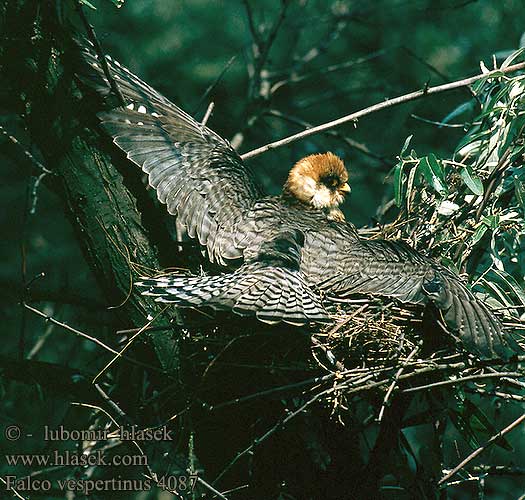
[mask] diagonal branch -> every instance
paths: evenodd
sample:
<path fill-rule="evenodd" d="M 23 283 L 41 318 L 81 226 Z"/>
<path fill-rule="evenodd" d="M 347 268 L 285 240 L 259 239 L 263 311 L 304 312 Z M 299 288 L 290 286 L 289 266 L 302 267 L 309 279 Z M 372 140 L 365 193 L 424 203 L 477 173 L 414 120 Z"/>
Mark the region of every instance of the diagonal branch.
<path fill-rule="evenodd" d="M 336 127 L 343 124 L 351 121 L 355 122 L 361 117 L 404 103 L 419 99 L 428 95 L 432 95 L 467 86 L 485 78 L 492 78 L 525 69 L 525 62 L 521 62 L 513 65 L 486 73 L 479 74 L 472 77 L 432 87 L 428 87 L 400 96 L 386 100 L 345 116 L 284 138 L 265 145 L 243 154 L 241 157 L 244 160 L 260 155 L 270 150 L 278 148 L 307 137 Z"/>
<path fill-rule="evenodd" d="M 438 481 L 438 485 L 441 485 L 447 481 L 466 465 L 474 459 L 479 455 L 486 449 L 503 436 L 512 430 L 525 421 L 525 414 L 523 414 L 515 420 L 513 422 L 490 438 L 486 443 L 478 448 L 468 456 L 449 472 L 442 478 Z"/>

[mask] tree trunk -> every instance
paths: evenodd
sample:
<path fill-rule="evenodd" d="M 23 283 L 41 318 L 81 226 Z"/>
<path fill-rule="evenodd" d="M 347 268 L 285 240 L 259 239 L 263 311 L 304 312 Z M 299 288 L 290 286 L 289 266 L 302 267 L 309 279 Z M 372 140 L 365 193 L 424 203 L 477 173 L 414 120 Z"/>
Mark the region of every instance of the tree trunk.
<path fill-rule="evenodd" d="M 148 314 L 159 317 L 151 324 L 166 324 L 170 318 L 169 314 L 138 293 L 132 283 L 147 270 L 157 270 L 161 268 L 158 251 L 151 243 L 151 233 L 145 226 L 137 206 L 137 200 L 115 165 L 119 160 L 113 160 L 103 151 L 105 139 L 92 130 L 96 128 L 96 122 L 88 123 L 84 117 L 94 117 L 96 109 L 85 109 L 96 104 L 88 99 L 80 99 L 74 76 L 76 50 L 72 41 L 75 34 L 72 26 L 67 24 L 59 2 L 9 0 L 2 9 L 3 45 L 0 49 L 2 72 L 9 86 L 9 102 L 3 106 L 21 114 L 32 141 L 41 153 L 53 175 L 47 177 L 47 185 L 60 193 L 87 259 L 110 306 L 117 306 L 114 311 L 123 325 L 139 328 L 147 323 Z M 169 332 L 156 332 L 148 336 L 164 369 L 173 370 L 177 368 L 177 343 L 170 338 Z"/>

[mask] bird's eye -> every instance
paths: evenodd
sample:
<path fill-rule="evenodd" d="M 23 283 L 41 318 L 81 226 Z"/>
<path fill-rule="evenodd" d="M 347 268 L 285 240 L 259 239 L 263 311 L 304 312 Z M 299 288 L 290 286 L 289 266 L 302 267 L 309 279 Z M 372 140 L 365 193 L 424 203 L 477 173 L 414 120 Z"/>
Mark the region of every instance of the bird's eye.
<path fill-rule="evenodd" d="M 323 184 L 331 190 L 335 190 L 339 187 L 340 181 L 336 176 L 334 176 L 330 175 L 321 179 L 321 183 Z"/>

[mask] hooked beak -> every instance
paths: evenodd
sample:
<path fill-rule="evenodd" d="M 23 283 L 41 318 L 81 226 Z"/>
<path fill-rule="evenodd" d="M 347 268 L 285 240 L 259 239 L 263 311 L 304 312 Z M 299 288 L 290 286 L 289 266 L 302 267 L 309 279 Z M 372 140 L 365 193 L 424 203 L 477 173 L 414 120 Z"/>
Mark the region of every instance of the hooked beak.
<path fill-rule="evenodd" d="M 351 189 L 348 183 L 345 183 L 341 186 L 340 190 L 341 192 L 346 193 L 350 193 L 351 191 Z"/>

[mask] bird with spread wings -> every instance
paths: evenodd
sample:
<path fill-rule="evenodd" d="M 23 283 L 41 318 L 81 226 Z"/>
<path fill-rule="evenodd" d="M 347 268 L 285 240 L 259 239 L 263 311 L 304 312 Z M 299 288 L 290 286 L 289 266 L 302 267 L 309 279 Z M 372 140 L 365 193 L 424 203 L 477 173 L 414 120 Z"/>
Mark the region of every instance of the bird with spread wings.
<path fill-rule="evenodd" d="M 330 318 L 322 302 L 333 300 L 343 300 L 357 294 L 393 298 L 402 303 L 421 304 L 438 309 L 449 332 L 469 350 L 484 358 L 508 357 L 519 348 L 485 304 L 478 300 L 457 275 L 400 241 L 368 240 L 359 236 L 354 226 L 346 221 L 338 208 L 349 188 L 347 172 L 341 160 L 330 152 L 301 159 L 291 170 L 281 195 L 268 197 L 257 183 L 251 170 L 227 141 L 193 118 L 111 58 L 106 58 L 106 69 L 90 48 L 83 47 L 83 60 L 88 63 L 82 78 L 103 95 L 111 93 L 107 70 L 126 101 L 125 105 L 98 114 L 103 127 L 112 137 L 115 144 L 145 173 L 158 198 L 186 229 L 188 235 L 203 245 L 209 260 L 223 267 L 224 273 L 207 276 L 191 276 L 176 274 L 144 279 L 138 285 L 156 300 L 185 307 L 208 307 L 230 310 L 240 315 L 255 315 L 259 320 L 270 323 L 284 322 L 297 325 L 326 321 Z"/>

